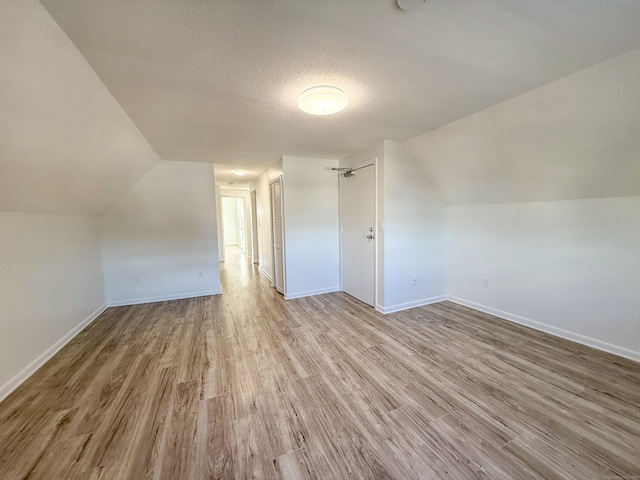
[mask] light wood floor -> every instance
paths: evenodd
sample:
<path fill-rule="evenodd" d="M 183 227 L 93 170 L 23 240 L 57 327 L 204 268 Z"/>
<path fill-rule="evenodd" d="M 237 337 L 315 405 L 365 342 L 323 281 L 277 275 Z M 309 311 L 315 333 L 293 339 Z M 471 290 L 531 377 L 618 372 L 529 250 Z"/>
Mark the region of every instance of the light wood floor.
<path fill-rule="evenodd" d="M 571 479 L 640 478 L 640 365 L 530 330 L 447 302 L 384 316 L 339 293 L 285 302 L 239 254 L 230 254 L 222 272 L 225 295 L 110 309 L 0 405 L 0 479 L 203 479 L 207 478 L 368 479 L 388 478 L 465 479 Z"/>

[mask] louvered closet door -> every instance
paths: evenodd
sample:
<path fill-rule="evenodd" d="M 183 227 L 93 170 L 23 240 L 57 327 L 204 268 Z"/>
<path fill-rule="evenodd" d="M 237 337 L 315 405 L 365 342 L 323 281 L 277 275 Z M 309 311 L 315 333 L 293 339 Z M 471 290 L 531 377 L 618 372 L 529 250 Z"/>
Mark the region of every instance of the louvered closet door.
<path fill-rule="evenodd" d="M 282 190 L 282 185 L 281 178 L 271 183 L 271 200 L 273 239 L 274 275 L 274 283 L 276 290 L 280 293 L 284 294 L 284 268 L 283 245 Z"/>

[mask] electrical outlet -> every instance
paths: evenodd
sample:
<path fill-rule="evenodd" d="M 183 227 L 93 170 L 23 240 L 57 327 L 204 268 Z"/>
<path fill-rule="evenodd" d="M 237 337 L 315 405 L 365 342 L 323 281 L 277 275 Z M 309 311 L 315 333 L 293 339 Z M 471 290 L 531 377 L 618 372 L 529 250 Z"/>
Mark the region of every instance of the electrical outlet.
<path fill-rule="evenodd" d="M 412 277 L 411 275 L 411 285 L 417 285 L 417 276 L 413 275 Z"/>
<path fill-rule="evenodd" d="M 485 288 L 489 288 L 489 278 L 485 277 L 482 277 L 481 282 L 482 287 Z"/>
<path fill-rule="evenodd" d="M 200 280 L 201 279 L 204 277 L 203 271 L 199 271 L 197 272 L 197 276 Z"/>

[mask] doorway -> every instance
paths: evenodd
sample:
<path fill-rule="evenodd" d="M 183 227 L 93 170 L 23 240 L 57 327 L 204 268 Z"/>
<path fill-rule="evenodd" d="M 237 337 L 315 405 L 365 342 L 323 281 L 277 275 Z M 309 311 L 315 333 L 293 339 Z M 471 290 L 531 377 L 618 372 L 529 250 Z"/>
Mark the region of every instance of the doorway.
<path fill-rule="evenodd" d="M 346 293 L 371 306 L 375 306 L 375 276 L 376 272 L 375 263 L 376 241 L 375 188 L 375 161 L 371 161 L 355 166 L 347 172 L 340 174 L 341 238 L 342 289 Z"/>
<path fill-rule="evenodd" d="M 222 219 L 224 236 L 225 250 L 229 247 L 239 248 L 242 253 L 247 253 L 247 245 L 246 224 L 245 207 L 244 198 L 240 197 L 225 197 L 221 197 L 222 215 Z"/>

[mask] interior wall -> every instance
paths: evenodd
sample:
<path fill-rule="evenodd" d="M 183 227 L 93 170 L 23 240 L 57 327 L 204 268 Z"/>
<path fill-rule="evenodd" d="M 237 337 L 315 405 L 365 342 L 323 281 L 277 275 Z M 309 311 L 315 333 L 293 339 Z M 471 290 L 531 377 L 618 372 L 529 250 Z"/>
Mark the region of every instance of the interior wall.
<path fill-rule="evenodd" d="M 640 48 L 629 53 L 586 69 L 412 139 L 405 144 L 417 159 L 422 161 L 436 185 L 444 192 L 448 205 L 456 205 L 600 198 L 640 195 L 640 162 L 637 155 L 640 150 L 640 102 L 638 86 L 640 82 Z"/>
<path fill-rule="evenodd" d="M 252 264 L 259 265 L 258 234 L 257 205 L 255 187 L 254 189 L 250 191 L 250 208 L 251 230 L 251 236 L 252 240 L 251 242 L 252 260 Z"/>
<path fill-rule="evenodd" d="M 239 245 L 239 238 L 238 207 L 238 199 L 222 196 L 222 210 L 224 230 L 225 245 Z"/>
<path fill-rule="evenodd" d="M 446 206 L 442 193 L 433 185 L 424 168 L 400 142 L 385 140 L 384 145 L 383 195 L 384 243 L 384 266 L 383 270 L 384 296 L 377 308 L 386 313 L 444 300 L 446 292 L 445 250 Z"/>
<path fill-rule="evenodd" d="M 448 294 L 458 302 L 562 336 L 640 360 L 640 324 L 638 320 L 640 283 L 639 212 L 640 182 L 638 85 L 640 81 L 640 49 L 584 70 L 410 140 L 406 144 L 448 200 Z M 488 288 L 482 287 L 482 277 L 488 278 Z"/>
<path fill-rule="evenodd" d="M 245 243 L 245 253 L 249 259 L 253 259 L 253 251 L 252 247 L 254 239 L 253 240 L 254 232 L 253 234 L 252 213 L 250 191 L 243 189 L 233 193 L 242 199 L 241 206 L 244 210 L 244 221 Z"/>
<path fill-rule="evenodd" d="M 208 163 L 162 161 L 134 185 L 132 189 L 100 217 L 102 251 L 107 301 L 109 305 L 132 304 L 221 293 L 220 286 L 216 224 L 216 207 L 213 165 Z"/>
<path fill-rule="evenodd" d="M 376 205 L 376 221 L 377 225 L 376 238 L 376 256 L 375 260 L 376 290 L 375 294 L 376 308 L 384 303 L 384 238 L 385 234 L 383 226 L 384 222 L 384 141 L 381 141 L 366 149 L 343 158 L 339 162 L 339 168 L 346 168 L 353 167 L 364 162 L 373 161 L 375 166 L 376 186 L 375 185 Z"/>
<path fill-rule="evenodd" d="M 337 173 L 330 168 L 338 168 L 339 161 L 335 160 L 283 156 L 283 189 L 285 234 L 286 298 L 290 299 L 340 290 L 339 212 L 338 181 Z"/>
<path fill-rule="evenodd" d="M 256 181 L 254 185 L 256 191 L 257 223 L 258 233 L 259 271 L 273 283 L 273 241 L 271 219 L 270 190 L 270 182 L 274 180 L 282 174 L 282 159 L 268 168 Z"/>
<path fill-rule="evenodd" d="M 98 229 L 95 221 L 91 216 L 76 215 L 29 214 L 0 212 L 0 290 L 0 380 L 0 400 L 9 393 L 59 350 L 63 345 L 105 309 L 105 298 Z"/>
<path fill-rule="evenodd" d="M 455 301 L 622 355 L 640 360 L 640 220 L 640 197 L 616 198 L 449 207 L 448 291 Z M 482 277 L 488 278 L 488 289 L 482 286 Z"/>
<path fill-rule="evenodd" d="M 0 211 L 51 213 L 94 214 L 101 211 L 126 191 L 160 159 L 156 153 L 70 39 L 37 0 L 2 1 L 0 9 L 0 203 Z"/>
<path fill-rule="evenodd" d="M 259 271 L 273 283 L 273 262 L 271 221 L 271 213 L 269 191 L 269 180 L 268 173 L 264 172 L 255 182 L 256 196 L 258 231 Z"/>
<path fill-rule="evenodd" d="M 252 246 L 254 239 L 254 235 L 252 221 L 252 214 L 250 190 L 246 188 L 241 188 L 221 187 L 221 194 L 227 197 L 239 199 L 243 199 L 240 204 L 244 210 L 244 214 L 245 248 L 245 252 L 249 257 L 253 257 Z"/>
<path fill-rule="evenodd" d="M 218 247 L 218 254 L 219 262 L 225 262 L 225 254 L 224 247 L 225 243 L 224 230 L 224 226 L 222 212 L 222 207 L 221 190 L 220 186 L 215 185 L 216 212 L 217 239 Z"/>

